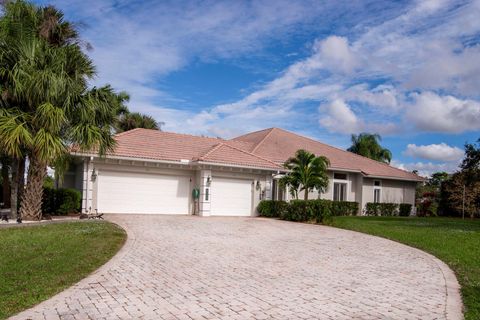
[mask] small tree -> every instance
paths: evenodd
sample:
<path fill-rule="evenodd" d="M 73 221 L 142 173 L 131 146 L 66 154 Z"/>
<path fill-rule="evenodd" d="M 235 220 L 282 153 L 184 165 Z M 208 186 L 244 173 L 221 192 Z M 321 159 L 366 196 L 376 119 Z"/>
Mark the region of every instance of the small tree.
<path fill-rule="evenodd" d="M 308 193 L 315 189 L 319 192 L 324 192 L 328 186 L 328 180 L 327 169 L 330 163 L 326 157 L 322 156 L 318 157 L 308 151 L 300 149 L 296 152 L 295 157 L 289 158 L 284 165 L 286 169 L 290 170 L 283 179 L 282 184 L 287 186 L 294 190 L 294 191 L 298 198 L 298 190 L 304 191 L 304 200 L 308 200 Z"/>

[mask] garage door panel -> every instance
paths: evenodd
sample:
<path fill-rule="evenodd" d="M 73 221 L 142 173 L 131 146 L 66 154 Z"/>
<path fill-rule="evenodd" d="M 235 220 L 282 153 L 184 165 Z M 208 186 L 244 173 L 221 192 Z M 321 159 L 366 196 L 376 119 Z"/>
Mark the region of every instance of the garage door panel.
<path fill-rule="evenodd" d="M 98 196 L 97 200 L 99 212 L 114 213 L 181 214 L 188 214 L 188 209 L 190 190 L 190 177 L 182 176 L 175 176 L 152 174 L 134 173 L 112 172 L 106 171 L 100 173 L 98 177 Z"/>
<path fill-rule="evenodd" d="M 252 212 L 252 184 L 251 180 L 247 180 L 227 178 L 222 178 L 214 177 L 212 182 L 211 191 L 211 215 L 226 216 L 250 216 Z"/>

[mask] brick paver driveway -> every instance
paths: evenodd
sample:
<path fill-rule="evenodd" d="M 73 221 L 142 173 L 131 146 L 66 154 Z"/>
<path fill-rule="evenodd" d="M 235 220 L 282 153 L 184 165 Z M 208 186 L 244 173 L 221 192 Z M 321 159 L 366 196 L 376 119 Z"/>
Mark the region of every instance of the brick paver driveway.
<path fill-rule="evenodd" d="M 450 270 L 438 260 L 423 252 L 388 240 L 328 227 L 256 218 L 204 218 L 188 216 L 128 216 L 114 215 L 107 218 L 127 228 L 129 239 L 121 252 L 102 268 L 76 285 L 51 299 L 15 317 L 19 319 L 215 319 L 461 319 L 461 304 L 456 281 Z"/>

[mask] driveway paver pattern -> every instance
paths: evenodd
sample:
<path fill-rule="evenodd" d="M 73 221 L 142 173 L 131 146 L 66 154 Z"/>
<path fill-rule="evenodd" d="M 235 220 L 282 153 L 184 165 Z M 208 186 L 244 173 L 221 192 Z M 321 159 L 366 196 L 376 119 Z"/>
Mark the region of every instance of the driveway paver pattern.
<path fill-rule="evenodd" d="M 457 282 L 452 272 L 441 261 L 422 251 L 387 240 L 358 233 L 329 227 L 259 218 L 242 218 L 151 215 L 109 215 L 107 219 L 124 227 L 128 233 L 127 243 L 113 259 L 93 274 L 56 296 L 11 318 L 16 319 L 336 319 L 462 319 L 461 302 Z"/>

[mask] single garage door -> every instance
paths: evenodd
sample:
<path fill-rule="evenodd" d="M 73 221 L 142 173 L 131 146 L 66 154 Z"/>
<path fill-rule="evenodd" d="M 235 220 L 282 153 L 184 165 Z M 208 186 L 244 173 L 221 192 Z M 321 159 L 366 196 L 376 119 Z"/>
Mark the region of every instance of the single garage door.
<path fill-rule="evenodd" d="M 211 215 L 224 216 L 250 216 L 252 211 L 252 184 L 251 180 L 246 180 L 226 178 L 213 177 L 211 188 Z"/>
<path fill-rule="evenodd" d="M 109 171 L 101 171 L 98 176 L 98 184 L 97 201 L 98 211 L 102 213 L 129 213 L 152 214 L 189 214 L 190 177 L 153 174 L 133 173 L 129 173 Z"/>

